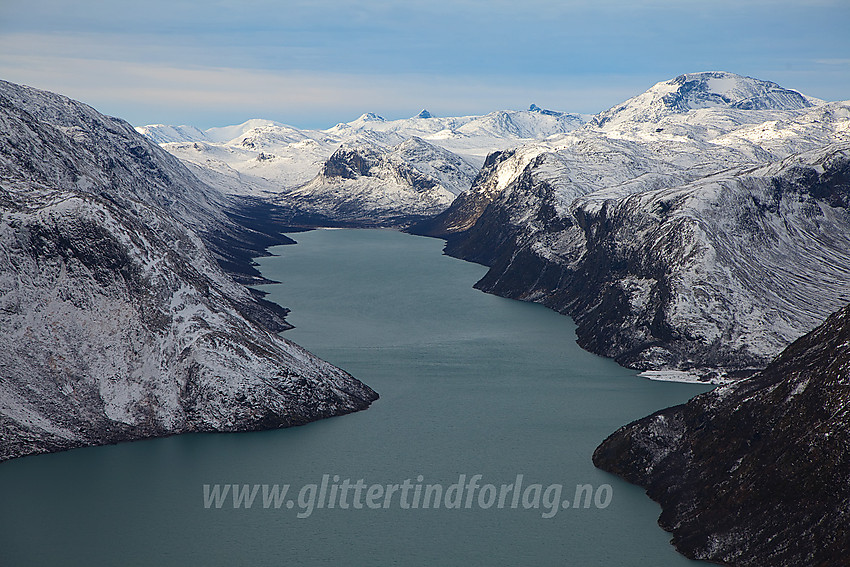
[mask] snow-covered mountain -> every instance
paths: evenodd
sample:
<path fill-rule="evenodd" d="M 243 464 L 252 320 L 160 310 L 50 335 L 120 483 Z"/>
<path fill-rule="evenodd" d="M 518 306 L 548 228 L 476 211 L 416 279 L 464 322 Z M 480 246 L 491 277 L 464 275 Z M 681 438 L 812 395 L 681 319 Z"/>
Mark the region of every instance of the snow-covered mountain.
<path fill-rule="evenodd" d="M 363 225 L 402 223 L 416 217 L 428 217 L 445 210 L 459 193 L 469 187 L 478 170 L 455 154 L 431 144 L 417 137 L 411 137 L 388 151 L 373 144 L 343 145 L 324 163 L 318 175 L 308 183 L 294 190 L 280 193 L 271 202 L 296 208 L 302 212 L 325 216 L 343 222 L 357 222 Z"/>
<path fill-rule="evenodd" d="M 263 119 L 250 119 L 240 124 L 221 127 L 216 127 L 210 128 L 204 131 L 207 140 L 214 142 L 226 142 L 242 136 L 254 129 L 270 127 L 285 130 L 289 130 L 293 128 L 284 124 L 274 121 Z M 173 140 L 176 141 L 192 141 L 190 140 Z"/>
<path fill-rule="evenodd" d="M 505 141 L 513 142 L 539 139 L 573 130 L 583 125 L 590 116 L 543 110 L 533 104 L 528 111 L 497 111 L 481 116 L 447 117 L 434 117 L 426 109 L 411 119 L 387 120 L 373 113 L 366 113 L 351 123 L 341 123 L 324 132 L 345 138 L 358 135 L 372 135 L 385 144 L 398 143 L 411 136 L 416 136 L 461 154 L 482 156 L 481 149 L 491 151 L 505 147 Z"/>
<path fill-rule="evenodd" d="M 240 124 L 222 127 L 215 127 L 204 130 L 188 125 L 175 125 L 153 124 L 135 128 L 139 133 L 149 138 L 158 144 L 188 142 L 226 142 L 237 138 L 254 129 L 270 126 L 284 129 L 292 128 L 278 122 L 262 119 L 250 119 Z"/>
<path fill-rule="evenodd" d="M 823 165 L 842 163 L 846 142 L 850 141 L 850 103 L 821 103 L 770 83 L 727 73 L 702 73 L 680 76 L 604 113 L 574 132 L 490 156 L 471 189 L 459 196 L 448 210 L 412 231 L 449 239 L 446 252 L 492 266 L 477 287 L 501 295 L 543 303 L 576 318 L 580 345 L 643 370 L 688 370 L 707 375 L 717 368 L 735 371 L 762 366 L 792 340 L 807 332 L 846 299 L 839 283 L 850 265 L 850 255 L 843 252 L 847 210 L 820 196 L 821 184 L 833 182 Z M 783 182 L 796 187 L 786 194 L 770 188 Z M 826 256 L 807 256 L 809 250 L 821 250 Z M 796 279 L 810 269 L 807 283 Z M 806 170 L 808 177 L 796 178 L 798 170 Z M 776 162 L 763 170 L 756 166 Z"/>
<path fill-rule="evenodd" d="M 200 182 L 175 159 L 120 120 L 103 116 L 90 107 L 61 96 L 0 81 L 0 393 L 0 460 L 28 454 L 190 431 L 230 431 L 288 426 L 366 408 L 377 396 L 367 386 L 275 334 L 286 326 L 281 308 L 275 308 L 226 276 L 206 244 L 251 237 L 225 216 L 228 198 Z"/>
<path fill-rule="evenodd" d="M 303 130 L 270 121 L 250 120 L 238 126 L 210 129 L 203 132 L 188 128 L 157 125 L 136 128 L 179 158 L 200 178 L 233 194 L 264 198 L 305 207 L 304 212 L 322 212 L 326 218 L 342 221 L 373 216 L 400 222 L 405 217 L 414 218 L 438 212 L 448 206 L 454 194 L 469 187 L 469 168 L 478 169 L 490 152 L 571 131 L 583 125 L 589 117 L 541 109 L 534 105 L 528 111 L 499 111 L 482 116 L 436 117 L 426 110 L 409 119 L 387 120 L 375 113 L 366 113 L 350 123 L 341 123 L 326 130 Z M 410 184 L 409 175 L 361 175 L 343 183 L 331 182 L 321 173 L 339 159 L 337 152 L 343 148 L 369 148 L 370 155 L 384 154 L 379 160 L 397 170 L 404 161 L 417 180 L 429 176 L 437 179 L 440 188 L 429 192 Z M 320 211 L 308 202 L 312 190 L 317 191 L 315 199 L 325 209 Z M 290 202 L 286 195 L 293 195 L 296 200 Z"/>
<path fill-rule="evenodd" d="M 850 140 L 850 103 L 826 103 L 767 81 L 722 72 L 686 73 L 591 118 L 538 109 L 519 112 L 496 112 L 479 117 L 436 118 L 426 110 L 409 119 L 389 121 L 373 113 L 323 131 L 303 131 L 275 124 L 237 129 L 242 134 L 226 143 L 190 142 L 164 144 L 202 179 L 231 193 L 255 195 L 288 211 L 280 218 L 305 219 L 302 223 L 403 224 L 449 207 L 412 230 L 449 239 L 447 252 L 492 266 L 477 287 L 510 297 L 538 301 L 575 317 L 581 345 L 643 370 L 687 370 L 706 376 L 729 370 L 732 374 L 760 367 L 792 340 L 806 332 L 844 300 L 829 280 L 844 271 L 840 252 L 830 253 L 830 265 L 814 271 L 812 283 L 790 299 L 778 290 L 792 281 L 774 277 L 758 279 L 716 272 L 728 269 L 762 271 L 782 264 L 783 254 L 793 256 L 798 272 L 807 264 L 803 250 L 820 248 L 816 234 L 799 228 L 807 223 L 804 211 L 788 208 L 769 222 L 790 223 L 781 241 L 796 252 L 777 250 L 759 256 L 759 250 L 734 239 L 735 255 L 703 260 L 702 279 L 674 282 L 668 278 L 691 269 L 694 258 L 674 257 L 652 269 L 668 270 L 649 279 L 646 266 L 637 267 L 641 247 L 676 223 L 708 223 L 694 203 L 711 196 L 694 197 L 675 220 L 659 217 L 657 227 L 645 221 L 656 213 L 645 208 L 668 202 L 657 192 L 706 190 L 700 181 L 712 175 L 715 182 L 752 189 L 744 178 L 786 179 L 791 173 L 761 174 L 782 167 L 791 156 L 800 156 L 807 169 L 818 169 L 809 161 L 817 150 L 841 152 L 837 145 Z M 741 196 L 714 203 L 721 212 L 712 222 L 740 227 Z M 712 279 L 712 298 L 691 292 L 687 286 Z M 720 253 L 722 242 L 706 242 L 711 233 L 700 234 L 698 248 Z M 830 289 L 818 305 L 811 307 L 819 283 Z M 830 230 L 842 232 L 842 218 L 830 217 Z M 601 251 L 612 254 L 614 264 L 602 263 Z M 770 235 L 774 229 L 765 219 L 759 229 Z M 463 163 L 482 168 L 475 177 Z M 624 260 L 636 273 L 621 272 Z M 661 303 L 645 302 L 659 293 Z M 601 238 L 616 233 L 622 241 Z M 453 198 L 471 180 L 471 187 Z"/>
<path fill-rule="evenodd" d="M 786 89 L 775 83 L 725 72 L 704 72 L 681 75 L 669 81 L 658 83 L 645 92 L 595 116 L 591 122 L 594 126 L 612 129 L 624 125 L 632 127 L 638 124 L 657 124 L 668 116 L 685 114 L 695 110 L 724 109 L 779 111 L 803 109 L 823 102 L 792 90 Z"/>

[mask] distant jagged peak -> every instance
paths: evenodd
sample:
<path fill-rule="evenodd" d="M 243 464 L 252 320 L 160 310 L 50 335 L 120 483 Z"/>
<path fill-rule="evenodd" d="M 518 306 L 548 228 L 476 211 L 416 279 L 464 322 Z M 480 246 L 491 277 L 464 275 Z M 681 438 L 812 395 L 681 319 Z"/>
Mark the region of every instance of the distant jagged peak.
<path fill-rule="evenodd" d="M 361 115 L 355 122 L 384 122 L 385 118 L 375 113 L 371 112 L 368 112 Z"/>
<path fill-rule="evenodd" d="M 694 110 L 713 108 L 724 108 L 740 110 L 765 110 L 788 111 L 804 109 L 822 102 L 772 82 L 722 71 L 712 71 L 682 74 L 670 80 L 658 83 L 645 92 L 597 115 L 592 122 L 598 127 L 626 122 L 656 122 L 666 116 L 687 113 Z"/>
<path fill-rule="evenodd" d="M 422 109 L 418 114 L 412 117 L 412 118 L 417 119 L 427 119 L 435 117 L 426 109 Z"/>
<path fill-rule="evenodd" d="M 547 109 L 544 109 L 533 103 L 529 107 L 528 111 L 533 112 L 544 115 L 553 116 L 561 116 L 565 114 L 565 113 L 560 112 Z"/>

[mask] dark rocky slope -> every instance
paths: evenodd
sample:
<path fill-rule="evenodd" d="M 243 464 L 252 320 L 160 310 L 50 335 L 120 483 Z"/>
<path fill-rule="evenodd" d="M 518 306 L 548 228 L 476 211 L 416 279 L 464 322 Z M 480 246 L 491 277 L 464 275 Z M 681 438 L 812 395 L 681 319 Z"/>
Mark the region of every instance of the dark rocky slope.
<path fill-rule="evenodd" d="M 700 395 L 686 404 L 666 409 L 623 427 L 603 442 L 592 456 L 595 465 L 646 488 L 650 496 L 664 508 L 658 524 L 673 534 L 673 544 L 687 557 L 743 567 L 795 566 L 803 567 L 847 565 L 850 548 L 850 453 L 850 310 L 849 305 L 829 317 L 821 326 L 793 343 L 762 372 L 749 379 Z"/>

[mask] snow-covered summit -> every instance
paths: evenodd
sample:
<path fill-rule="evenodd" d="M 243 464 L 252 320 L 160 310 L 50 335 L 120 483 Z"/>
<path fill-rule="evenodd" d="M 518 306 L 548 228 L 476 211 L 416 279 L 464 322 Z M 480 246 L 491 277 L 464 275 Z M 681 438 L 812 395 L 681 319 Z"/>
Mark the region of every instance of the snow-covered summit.
<path fill-rule="evenodd" d="M 354 123 L 379 122 L 383 122 L 387 119 L 377 114 L 372 112 L 368 112 L 361 115 Z"/>
<path fill-rule="evenodd" d="M 204 131 L 208 140 L 215 142 L 227 142 L 243 135 L 253 129 L 267 127 L 271 126 L 275 127 L 292 128 L 276 121 L 266 119 L 254 118 L 237 125 L 210 128 Z M 188 140 L 173 140 L 176 141 L 190 141 Z"/>
<path fill-rule="evenodd" d="M 562 112 L 542 108 L 537 105 L 533 103 L 529 107 L 528 111 L 550 116 L 561 116 L 567 114 Z"/>
<path fill-rule="evenodd" d="M 716 71 L 684 74 L 671 80 L 658 83 L 645 92 L 597 115 L 592 122 L 593 126 L 610 128 L 625 122 L 656 122 L 668 116 L 701 109 L 722 108 L 744 110 L 797 110 L 807 108 L 821 102 L 772 82 L 739 75 L 732 73 Z"/>

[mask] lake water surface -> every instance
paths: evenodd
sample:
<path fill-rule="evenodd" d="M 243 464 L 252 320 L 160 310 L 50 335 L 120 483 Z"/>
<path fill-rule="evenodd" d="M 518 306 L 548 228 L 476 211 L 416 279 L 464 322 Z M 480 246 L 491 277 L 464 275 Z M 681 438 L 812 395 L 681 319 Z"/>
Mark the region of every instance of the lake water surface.
<path fill-rule="evenodd" d="M 576 344 L 573 321 L 543 307 L 487 295 L 470 287 L 487 269 L 441 255 L 442 241 L 379 230 L 321 230 L 293 235 L 299 245 L 274 248 L 277 256 L 260 259 L 262 274 L 282 283 L 263 287 L 270 299 L 293 309 L 289 320 L 297 327 L 286 336 L 369 384 L 382 396 L 369 410 L 296 428 L 256 433 L 189 435 L 23 458 L 0 464 L 0 565 L 282 565 L 469 566 L 510 565 L 635 566 L 646 567 L 698 565 L 676 554 L 656 522 L 660 510 L 641 490 L 594 468 L 589 457 L 599 442 L 621 425 L 706 390 L 704 386 L 646 381 L 611 361 L 582 351 Z M 573 500 L 576 484 L 590 484 L 600 497 L 588 508 L 533 506 L 533 491 L 527 506 L 480 506 L 476 493 L 470 508 L 403 509 L 397 496 L 388 508 L 309 509 L 297 502 L 298 490 L 328 478 L 383 485 L 404 483 L 439 484 L 444 488 L 480 473 L 479 485 L 513 484 L 520 473 L 525 485 L 563 485 L 562 500 Z M 250 508 L 235 508 L 229 494 L 221 508 L 205 507 L 204 485 L 291 485 L 293 508 L 264 506 L 261 492 Z"/>

